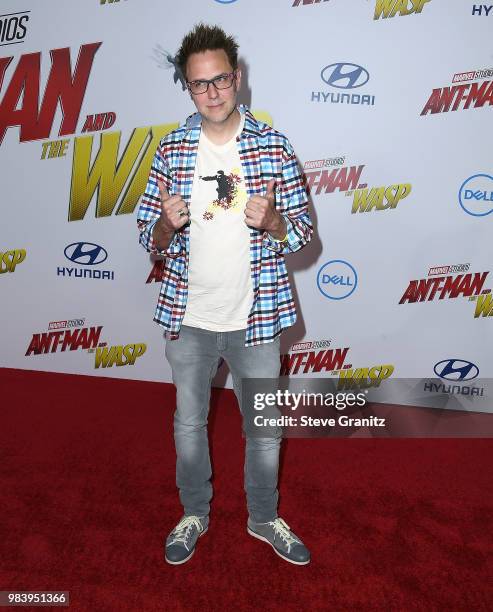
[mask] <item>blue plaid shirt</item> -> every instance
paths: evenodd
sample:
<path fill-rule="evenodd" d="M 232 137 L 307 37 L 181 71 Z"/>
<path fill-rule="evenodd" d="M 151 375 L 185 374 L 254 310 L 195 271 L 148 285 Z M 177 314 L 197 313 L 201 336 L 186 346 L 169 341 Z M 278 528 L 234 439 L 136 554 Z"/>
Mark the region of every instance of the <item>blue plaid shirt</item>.
<path fill-rule="evenodd" d="M 308 201 L 303 178 L 292 147 L 287 138 L 266 124 L 257 121 L 245 106 L 240 106 L 239 111 L 245 115 L 244 127 L 237 140 L 248 196 L 265 195 L 267 182 L 273 177 L 276 182 L 276 208 L 286 220 L 287 238 L 283 243 L 274 241 L 267 232 L 250 228 L 250 265 L 254 298 L 247 324 L 245 345 L 250 346 L 272 341 L 286 328 L 296 321 L 296 311 L 284 259 L 285 254 L 299 250 L 310 241 L 313 229 L 308 211 Z M 148 252 L 166 256 L 161 287 L 154 318 L 157 323 L 163 326 L 171 339 L 178 337 L 187 304 L 190 231 L 188 225 L 176 231 L 167 251 L 158 251 L 152 236 L 153 228 L 161 213 L 158 179 L 162 180 L 170 196 L 177 194 L 190 206 L 194 173 L 201 129 L 201 115 L 196 113 L 188 118 L 185 125 L 173 131 L 161 140 L 153 160 L 146 189 L 139 208 L 137 221 L 140 233 L 140 242 Z"/>

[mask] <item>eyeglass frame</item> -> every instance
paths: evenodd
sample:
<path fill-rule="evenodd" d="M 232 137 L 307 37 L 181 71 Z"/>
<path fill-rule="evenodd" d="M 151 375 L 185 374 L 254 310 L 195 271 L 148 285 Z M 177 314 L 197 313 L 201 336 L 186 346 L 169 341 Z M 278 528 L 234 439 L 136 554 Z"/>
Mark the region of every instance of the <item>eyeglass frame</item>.
<path fill-rule="evenodd" d="M 227 73 L 222 73 L 218 75 L 212 79 L 199 79 L 192 81 L 187 81 L 186 84 L 190 94 L 195 95 L 201 95 L 208 92 L 209 87 L 212 83 L 218 92 L 222 90 L 228 89 L 233 86 L 234 81 L 237 77 L 238 69 L 236 69 L 231 72 Z M 218 79 L 227 76 L 232 78 L 231 84 L 226 87 L 221 88 L 216 85 L 215 81 Z M 194 93 L 191 89 L 190 84 L 199 82 L 207 85 L 205 91 L 198 93 Z"/>

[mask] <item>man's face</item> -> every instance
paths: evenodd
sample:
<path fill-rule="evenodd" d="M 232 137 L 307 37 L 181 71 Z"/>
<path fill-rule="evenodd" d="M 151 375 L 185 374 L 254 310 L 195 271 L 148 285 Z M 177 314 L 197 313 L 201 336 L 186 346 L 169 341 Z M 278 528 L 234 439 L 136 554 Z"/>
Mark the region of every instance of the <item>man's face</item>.
<path fill-rule="evenodd" d="M 226 89 L 217 89 L 213 84 L 209 84 L 207 92 L 200 94 L 192 94 L 192 98 L 198 110 L 206 122 L 217 124 L 225 123 L 236 108 L 236 100 L 241 80 L 241 73 L 237 69 L 237 76 L 232 86 Z M 191 54 L 187 62 L 186 73 L 188 81 L 211 79 L 225 73 L 231 73 L 233 69 L 224 50 L 208 50 L 204 52 Z"/>

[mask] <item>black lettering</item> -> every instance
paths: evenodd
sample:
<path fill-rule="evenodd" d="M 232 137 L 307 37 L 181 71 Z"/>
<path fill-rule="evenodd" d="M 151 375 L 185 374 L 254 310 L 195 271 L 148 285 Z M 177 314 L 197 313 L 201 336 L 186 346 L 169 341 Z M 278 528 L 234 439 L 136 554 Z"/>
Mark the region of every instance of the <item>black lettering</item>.
<path fill-rule="evenodd" d="M 27 22 L 29 20 L 29 16 L 27 15 L 23 15 L 19 20 L 19 30 L 22 29 L 24 34 L 20 35 L 19 36 L 20 32 L 18 32 L 16 38 L 19 40 L 23 40 L 21 39 L 25 38 L 27 32 L 26 27 L 23 22 Z"/>

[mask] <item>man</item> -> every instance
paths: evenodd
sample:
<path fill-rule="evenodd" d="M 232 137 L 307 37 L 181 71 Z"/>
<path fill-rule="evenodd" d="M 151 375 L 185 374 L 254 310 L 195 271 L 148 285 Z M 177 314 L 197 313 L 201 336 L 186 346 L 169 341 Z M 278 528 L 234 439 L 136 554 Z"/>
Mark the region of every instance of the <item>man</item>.
<path fill-rule="evenodd" d="M 147 186 L 138 214 L 140 241 L 147 251 L 166 255 L 162 285 L 154 320 L 166 329 L 166 354 L 177 391 L 177 406 L 174 418 L 174 434 L 177 457 L 176 480 L 185 514 L 166 540 L 165 560 L 172 564 L 184 563 L 193 555 L 198 537 L 207 532 L 212 491 L 207 426 L 211 383 L 221 358 L 228 363 L 244 421 L 253 412 L 250 403 L 242 400 L 241 380 L 256 378 L 279 378 L 280 332 L 294 323 L 296 315 L 283 255 L 301 249 L 311 238 L 312 228 L 307 209 L 307 197 L 293 149 L 286 138 L 267 125 L 256 121 L 247 108 L 235 105 L 242 78 L 237 59 L 238 44 L 218 27 L 199 24 L 183 40 L 176 59 L 198 112 L 161 141 L 153 161 Z M 249 515 L 247 533 L 269 543 L 280 556 L 290 562 L 301 565 L 310 562 L 310 552 L 277 514 L 277 480 L 281 432 L 278 427 L 273 435 L 246 435 L 245 488 Z"/>

